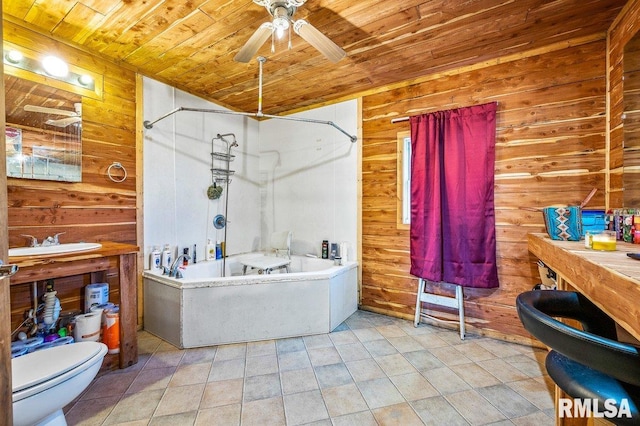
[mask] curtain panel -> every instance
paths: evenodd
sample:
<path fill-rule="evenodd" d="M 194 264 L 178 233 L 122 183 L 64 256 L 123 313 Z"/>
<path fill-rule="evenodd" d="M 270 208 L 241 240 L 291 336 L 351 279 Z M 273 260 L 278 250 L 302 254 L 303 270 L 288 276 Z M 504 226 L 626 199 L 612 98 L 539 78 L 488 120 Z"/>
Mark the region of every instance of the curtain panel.
<path fill-rule="evenodd" d="M 411 171 L 411 217 L 410 240 L 411 274 L 430 281 L 451 283 L 466 287 L 493 288 L 499 286 L 496 262 L 496 252 L 494 192 L 495 142 L 497 103 L 485 104 L 410 117 L 412 150 Z"/>

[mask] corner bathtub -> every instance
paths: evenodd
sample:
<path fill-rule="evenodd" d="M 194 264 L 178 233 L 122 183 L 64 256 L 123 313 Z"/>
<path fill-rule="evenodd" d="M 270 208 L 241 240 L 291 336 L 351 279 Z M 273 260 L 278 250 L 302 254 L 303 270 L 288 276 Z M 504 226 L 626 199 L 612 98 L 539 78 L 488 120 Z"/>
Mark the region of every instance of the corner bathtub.
<path fill-rule="evenodd" d="M 200 262 L 182 269 L 183 279 L 170 278 L 150 271 L 144 271 L 144 329 L 149 332 L 180 348 L 188 348 L 300 336 L 330 332 L 357 310 L 357 262 L 349 262 L 341 266 L 334 266 L 333 261 L 292 255 L 291 273 L 252 274 L 242 275 L 242 259 L 264 255 L 259 252 L 226 257 L 226 277 L 221 277 L 222 260 Z"/>

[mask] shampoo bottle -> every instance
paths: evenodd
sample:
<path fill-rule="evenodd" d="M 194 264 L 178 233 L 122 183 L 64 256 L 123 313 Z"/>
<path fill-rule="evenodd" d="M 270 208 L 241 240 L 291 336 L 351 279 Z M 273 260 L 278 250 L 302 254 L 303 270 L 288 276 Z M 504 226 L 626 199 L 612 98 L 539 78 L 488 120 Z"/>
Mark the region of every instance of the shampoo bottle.
<path fill-rule="evenodd" d="M 156 270 L 160 269 L 161 261 L 161 254 L 159 248 L 156 246 L 154 246 L 150 254 L 150 258 L 149 267 L 152 270 Z"/>
<path fill-rule="evenodd" d="M 215 254 L 215 258 L 218 259 L 222 259 L 222 250 L 221 243 L 219 240 L 216 245 Z"/>
<path fill-rule="evenodd" d="M 162 252 L 161 261 L 161 265 L 167 268 L 171 267 L 172 258 L 171 251 L 169 244 L 165 244 Z"/>
<path fill-rule="evenodd" d="M 322 248 L 321 255 L 322 259 L 328 259 L 329 255 L 328 250 L 329 252 L 329 245 L 328 240 L 323 240 L 322 244 Z"/>
<path fill-rule="evenodd" d="M 208 260 L 212 260 L 216 259 L 216 248 L 214 244 L 212 243 L 211 239 L 207 239 L 206 252 L 206 259 Z"/>
<path fill-rule="evenodd" d="M 183 255 L 184 253 L 185 257 L 183 257 L 183 265 L 184 267 L 188 266 L 189 262 L 189 257 L 188 259 L 189 253 L 189 248 L 184 248 L 183 251 Z"/>

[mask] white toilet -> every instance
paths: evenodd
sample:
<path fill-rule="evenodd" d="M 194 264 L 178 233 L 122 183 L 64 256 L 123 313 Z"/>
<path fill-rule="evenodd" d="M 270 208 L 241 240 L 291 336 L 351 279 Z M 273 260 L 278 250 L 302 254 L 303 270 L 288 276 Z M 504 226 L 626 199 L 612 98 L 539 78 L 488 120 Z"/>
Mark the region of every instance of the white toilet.
<path fill-rule="evenodd" d="M 76 343 L 59 346 L 37 351 L 12 359 L 13 426 L 54 425 L 67 425 L 62 409 L 85 390 L 98 373 L 107 350 L 107 346 L 98 342 L 85 341 Z"/>

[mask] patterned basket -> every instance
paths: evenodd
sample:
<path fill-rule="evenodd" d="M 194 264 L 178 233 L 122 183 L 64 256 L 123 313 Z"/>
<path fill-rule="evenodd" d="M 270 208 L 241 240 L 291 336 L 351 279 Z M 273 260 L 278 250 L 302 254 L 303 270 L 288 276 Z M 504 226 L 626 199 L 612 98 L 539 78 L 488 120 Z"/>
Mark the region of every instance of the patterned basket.
<path fill-rule="evenodd" d="M 582 217 L 581 212 L 582 210 L 580 206 L 569 206 L 567 207 L 549 207 L 543 208 L 543 212 L 546 230 L 549 235 L 553 240 L 580 241 L 582 234 Z"/>

